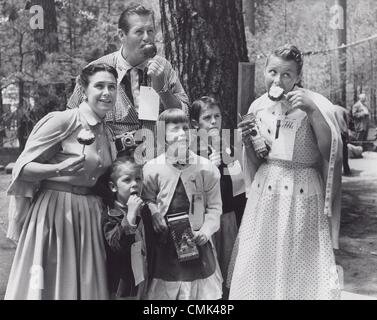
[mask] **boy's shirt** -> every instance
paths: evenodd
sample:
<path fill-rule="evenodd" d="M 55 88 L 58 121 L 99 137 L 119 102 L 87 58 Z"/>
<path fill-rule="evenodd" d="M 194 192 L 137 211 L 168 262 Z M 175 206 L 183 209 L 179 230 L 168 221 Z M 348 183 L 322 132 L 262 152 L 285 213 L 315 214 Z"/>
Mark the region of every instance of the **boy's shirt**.
<path fill-rule="evenodd" d="M 153 236 L 150 211 L 146 205 L 141 212 L 142 219 L 139 218 L 136 225 L 129 224 L 127 219 L 123 219 L 128 209 L 120 203 L 116 201 L 113 209 L 104 210 L 102 217 L 102 225 L 106 242 L 107 256 L 107 267 L 110 293 L 117 298 L 133 297 L 140 298 L 144 295 L 148 281 L 148 268 L 151 268 L 153 257 L 153 251 L 151 246 L 154 241 L 149 238 Z"/>
<path fill-rule="evenodd" d="M 156 158 L 149 161 L 144 165 L 143 172 L 144 179 L 143 198 L 148 204 L 152 214 L 159 214 L 165 217 L 170 204 L 179 179 L 181 179 L 190 203 L 189 218 L 194 230 L 199 230 L 205 234 L 208 239 L 219 229 L 220 221 L 220 216 L 222 212 L 222 205 L 220 187 L 220 174 L 217 168 L 208 160 L 189 151 L 189 161 L 190 165 L 180 170 L 176 168 L 170 159 L 168 159 L 165 153 Z"/>

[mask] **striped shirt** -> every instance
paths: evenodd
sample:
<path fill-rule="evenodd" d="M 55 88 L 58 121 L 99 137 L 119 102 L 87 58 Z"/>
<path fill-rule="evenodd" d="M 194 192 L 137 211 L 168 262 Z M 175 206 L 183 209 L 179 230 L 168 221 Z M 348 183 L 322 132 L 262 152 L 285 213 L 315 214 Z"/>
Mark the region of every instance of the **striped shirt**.
<path fill-rule="evenodd" d="M 114 133 L 115 137 L 127 132 L 139 129 L 140 127 L 149 129 L 155 132 L 155 121 L 138 120 L 138 113 L 134 105 L 133 100 L 132 93 L 128 92 L 124 84 L 125 77 L 127 77 L 127 71 L 132 68 L 123 57 L 121 53 L 122 49 L 102 57 L 90 63 L 105 63 L 116 68 L 118 75 L 118 87 L 117 98 L 114 109 L 108 112 L 105 119 L 106 123 Z M 164 77 L 165 81 L 164 88 L 167 87 L 172 94 L 180 101 L 183 110 L 189 115 L 189 100 L 179 80 L 176 72 L 168 61 L 161 57 L 158 58 L 165 60 Z M 78 107 L 83 100 L 83 94 L 78 84 L 77 83 L 66 107 L 71 108 Z M 143 70 L 146 64 L 146 61 L 136 67 Z M 164 110 L 165 106 L 160 101 L 160 112 Z"/>

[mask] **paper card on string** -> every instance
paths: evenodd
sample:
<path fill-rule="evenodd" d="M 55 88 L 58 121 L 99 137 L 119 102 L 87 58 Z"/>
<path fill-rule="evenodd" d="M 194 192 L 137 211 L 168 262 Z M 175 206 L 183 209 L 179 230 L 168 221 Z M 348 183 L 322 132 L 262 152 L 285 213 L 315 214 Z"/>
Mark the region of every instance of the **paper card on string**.
<path fill-rule="evenodd" d="M 269 156 L 272 159 L 278 159 L 292 161 L 293 157 L 295 142 L 296 133 L 301 122 L 302 121 L 290 118 L 281 117 L 276 121 L 280 121 L 279 129 L 277 126 L 276 130 L 278 130 L 278 136 L 273 140 L 271 150 Z"/>
<path fill-rule="evenodd" d="M 139 118 L 140 120 L 144 120 L 157 121 L 159 113 L 160 97 L 152 87 L 142 86 L 140 86 L 139 107 L 138 114 L 139 112 Z"/>
<path fill-rule="evenodd" d="M 233 162 L 228 164 L 227 167 L 229 174 L 229 175 L 234 176 L 242 174 L 242 169 L 239 161 L 237 160 L 236 160 Z"/>
<path fill-rule="evenodd" d="M 242 168 L 239 161 L 237 160 L 227 165 L 228 172 L 227 172 L 231 177 L 233 193 L 233 197 L 245 192 L 245 188 L 243 176 Z"/>
<path fill-rule="evenodd" d="M 138 241 L 134 243 L 133 243 L 131 247 L 131 265 L 135 281 L 135 286 L 136 286 L 146 279 L 144 277 L 143 256 L 142 253 L 142 241 Z"/>

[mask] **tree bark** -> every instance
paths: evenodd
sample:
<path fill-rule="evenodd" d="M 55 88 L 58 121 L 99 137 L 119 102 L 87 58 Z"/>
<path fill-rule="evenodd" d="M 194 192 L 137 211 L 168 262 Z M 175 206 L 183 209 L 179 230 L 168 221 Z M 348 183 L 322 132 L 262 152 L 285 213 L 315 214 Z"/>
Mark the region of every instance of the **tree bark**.
<path fill-rule="evenodd" d="M 242 9 L 242 0 L 224 0 L 220 1 L 210 0 L 160 0 L 162 28 L 165 46 L 165 54 L 167 58 L 178 71 L 180 78 L 191 101 L 205 95 L 210 95 L 218 100 L 223 110 L 224 127 L 236 127 L 238 63 L 248 61 Z"/>
<path fill-rule="evenodd" d="M 3 145 L 3 138 L 5 135 L 5 131 L 3 114 L 4 112 L 3 107 L 3 103 L 2 86 L 2 82 L 0 78 L 0 122 L 1 120 L 0 127 L 0 147 L 4 146 Z M 1 48 L 0 50 L 0 69 L 1 71 L 2 63 Z"/>
<path fill-rule="evenodd" d="M 55 5 L 54 0 L 31 0 L 32 5 L 38 5 L 43 8 L 44 20 L 44 25 L 43 29 L 38 29 L 34 30 L 34 40 L 36 44 L 35 53 L 36 69 L 45 61 L 45 53 L 57 52 L 59 48 L 58 44 L 57 25 L 57 21 Z"/>
<path fill-rule="evenodd" d="M 339 73 L 339 100 L 337 104 L 344 106 L 346 105 L 346 94 L 347 72 L 347 52 L 346 48 L 338 50 L 337 54 Z M 337 46 L 346 45 L 347 41 L 347 32 L 346 34 L 347 26 L 347 10 L 346 12 L 347 6 L 347 0 L 335 0 L 335 4 L 341 7 L 343 12 L 343 26 L 336 30 Z"/>
<path fill-rule="evenodd" d="M 38 78 L 35 85 L 35 92 L 37 92 L 35 100 L 36 109 L 30 110 L 24 102 L 25 94 L 30 88 L 27 86 L 21 77 L 19 80 L 19 98 L 18 137 L 20 145 L 20 151 L 23 150 L 27 139 L 35 123 L 33 120 L 37 121 L 49 111 L 46 107 L 49 107 L 48 103 L 49 101 L 50 92 L 60 97 L 65 96 L 64 91 L 64 83 L 55 85 L 53 84 L 47 86 L 52 91 L 46 90 L 46 86 L 38 84 Z M 36 29 L 32 31 L 34 42 L 34 66 L 37 71 L 46 60 L 46 53 L 58 52 L 59 47 L 58 45 L 57 20 L 55 4 L 54 0 L 31 0 L 31 6 L 38 5 L 43 8 L 43 14 L 44 22 L 43 29 Z M 20 45 L 20 54 L 21 56 L 20 69 L 21 74 L 23 70 L 22 38 L 21 36 Z M 33 118 L 37 115 L 36 119 Z"/>
<path fill-rule="evenodd" d="M 249 28 L 250 33 L 253 35 L 255 35 L 255 9 L 256 11 L 255 4 L 255 0 L 243 0 L 244 13 L 245 21 L 245 26 Z"/>

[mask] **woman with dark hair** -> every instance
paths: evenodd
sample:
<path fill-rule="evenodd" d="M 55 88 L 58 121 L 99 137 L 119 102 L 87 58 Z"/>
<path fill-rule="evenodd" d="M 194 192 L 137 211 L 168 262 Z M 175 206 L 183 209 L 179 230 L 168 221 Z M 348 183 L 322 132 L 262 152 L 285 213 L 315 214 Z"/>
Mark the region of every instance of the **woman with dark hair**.
<path fill-rule="evenodd" d="M 303 61 L 301 52 L 294 46 L 285 46 L 276 50 L 268 57 L 264 73 L 267 93 L 253 102 L 248 113 L 253 115 L 252 120 L 245 120 L 240 123 L 244 145 L 244 163 L 247 203 L 233 254 L 234 266 L 230 288 L 230 299 L 338 299 L 340 295 L 339 285 L 332 244 L 337 248 L 337 242 L 340 208 L 340 190 L 342 145 L 331 102 L 321 95 L 300 87 Z M 260 143 L 265 143 L 268 154 L 261 153 Z"/>
<path fill-rule="evenodd" d="M 105 265 L 105 250 L 101 224 L 102 200 L 92 191 L 97 180 L 111 164 L 116 155 L 112 134 L 104 124 L 104 116 L 115 104 L 117 88 L 117 73 L 115 69 L 105 64 L 92 64 L 83 69 L 78 79 L 85 97 L 79 108 L 49 113 L 37 123 L 29 137 L 24 150 L 15 164 L 12 180 L 8 192 L 11 197 L 10 205 L 8 238 L 19 240 L 8 283 L 5 299 L 108 299 L 108 292 Z"/>

